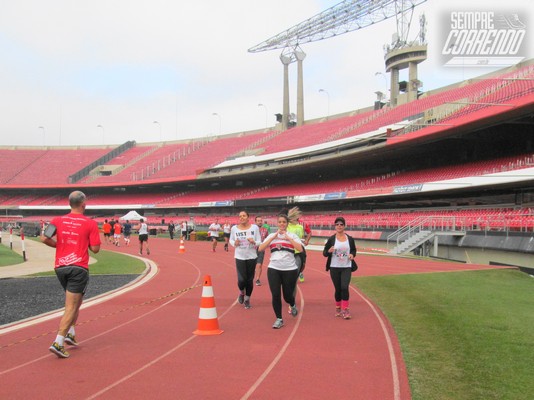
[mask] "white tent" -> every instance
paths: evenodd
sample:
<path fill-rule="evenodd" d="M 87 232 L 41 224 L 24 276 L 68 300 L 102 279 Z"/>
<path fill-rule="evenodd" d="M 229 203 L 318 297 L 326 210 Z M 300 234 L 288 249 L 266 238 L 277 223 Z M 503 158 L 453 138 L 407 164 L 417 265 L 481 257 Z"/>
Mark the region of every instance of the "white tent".
<path fill-rule="evenodd" d="M 136 212 L 137 211 L 134 210 L 130 211 L 125 215 L 119 218 L 121 220 L 130 220 L 137 221 L 144 217 Z"/>

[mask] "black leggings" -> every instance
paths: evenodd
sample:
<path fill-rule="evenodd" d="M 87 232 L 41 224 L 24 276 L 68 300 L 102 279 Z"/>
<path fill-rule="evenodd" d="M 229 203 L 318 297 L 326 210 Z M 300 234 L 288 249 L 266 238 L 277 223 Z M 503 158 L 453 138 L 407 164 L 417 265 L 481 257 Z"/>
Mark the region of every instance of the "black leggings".
<path fill-rule="evenodd" d="M 273 309 L 277 318 L 282 318 L 282 296 L 283 294 L 284 301 L 291 306 L 295 305 L 295 300 L 294 291 L 299 272 L 299 270 L 297 269 L 286 271 L 282 271 L 271 268 L 268 268 L 267 272 L 267 276 L 272 296 L 272 303 Z"/>
<path fill-rule="evenodd" d="M 330 273 L 331 279 L 334 285 L 335 291 L 335 301 L 339 302 L 343 300 L 348 301 L 349 299 L 349 286 L 351 278 L 351 268 L 330 268 Z"/>
<path fill-rule="evenodd" d="M 256 259 L 242 260 L 236 258 L 237 284 L 240 291 L 245 291 L 245 296 L 251 296 L 254 287 L 253 283 L 255 272 L 256 263 Z"/>

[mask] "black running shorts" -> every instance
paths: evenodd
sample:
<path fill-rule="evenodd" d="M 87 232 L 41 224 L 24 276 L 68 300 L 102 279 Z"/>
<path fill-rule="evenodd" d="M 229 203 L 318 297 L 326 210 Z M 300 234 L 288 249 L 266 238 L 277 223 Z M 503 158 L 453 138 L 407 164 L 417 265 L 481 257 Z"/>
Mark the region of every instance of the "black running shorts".
<path fill-rule="evenodd" d="M 85 294 L 89 280 L 89 274 L 88 270 L 82 267 L 76 266 L 64 266 L 55 268 L 55 272 L 63 289 L 72 293 L 80 293 Z"/>

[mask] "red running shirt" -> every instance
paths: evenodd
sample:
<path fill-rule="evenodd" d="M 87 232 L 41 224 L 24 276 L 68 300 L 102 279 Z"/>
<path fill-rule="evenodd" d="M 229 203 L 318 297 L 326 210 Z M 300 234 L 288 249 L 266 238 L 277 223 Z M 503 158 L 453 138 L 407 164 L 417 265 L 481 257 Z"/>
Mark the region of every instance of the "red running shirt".
<path fill-rule="evenodd" d="M 79 266 L 88 269 L 89 267 L 89 260 L 88 247 L 100 245 L 101 243 L 97 222 L 81 214 L 74 214 L 70 213 L 64 216 L 53 218 L 51 222 L 57 228 L 56 239 L 56 255 L 54 268 L 71 265 Z"/>

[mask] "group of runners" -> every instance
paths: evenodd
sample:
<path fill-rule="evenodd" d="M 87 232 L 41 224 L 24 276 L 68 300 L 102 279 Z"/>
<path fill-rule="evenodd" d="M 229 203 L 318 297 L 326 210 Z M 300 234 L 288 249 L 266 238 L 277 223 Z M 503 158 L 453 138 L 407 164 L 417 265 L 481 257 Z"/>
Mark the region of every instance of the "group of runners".
<path fill-rule="evenodd" d="M 276 217 L 278 229 L 274 233 L 270 233 L 270 227 L 261 216 L 255 216 L 254 224 L 250 222 L 250 217 L 247 211 L 241 211 L 238 216 L 240 222 L 232 227 L 227 221 L 222 227 L 217 219 L 208 227 L 208 235 L 211 241 L 211 251 L 215 253 L 221 230 L 225 241 L 224 250 L 228 251 L 229 245 L 235 248 L 234 253 L 236 265 L 238 291 L 238 302 L 243 305 L 246 310 L 251 308 L 250 300 L 254 286 L 262 286 L 261 279 L 266 248 L 270 248 L 271 254 L 267 274 L 267 278 L 272 296 L 272 303 L 276 318 L 272 328 L 279 329 L 284 325 L 282 314 L 282 297 L 288 305 L 288 313 L 295 317 L 299 314 L 295 302 L 297 280 L 304 281 L 304 271 L 306 263 L 306 254 L 305 247 L 311 239 L 311 230 L 308 224 L 301 224 L 299 220 L 302 214 L 298 207 L 294 207 L 287 212 Z"/>
<path fill-rule="evenodd" d="M 128 220 L 122 224 L 118 221 L 116 221 L 112 218 L 109 222 L 106 218 L 102 226 L 102 230 L 104 237 L 104 242 L 112 244 L 116 246 L 120 246 L 121 236 L 124 240 L 124 244 L 129 247 L 130 243 L 130 239 L 132 228 L 132 226 Z"/>
<path fill-rule="evenodd" d="M 239 212 L 239 223 L 230 227 L 229 235 L 225 235 L 225 244 L 233 246 L 237 274 L 238 296 L 237 301 L 247 309 L 251 308 L 250 300 L 255 284 L 259 287 L 265 252 L 269 247 L 270 258 L 267 270 L 267 278 L 272 297 L 272 305 L 276 318 L 272 326 L 276 330 L 284 326 L 282 311 L 282 298 L 288 305 L 288 313 L 295 318 L 299 312 L 295 301 L 297 280 L 305 281 L 303 273 L 306 263 L 305 245 L 309 243 L 312 232 L 298 222 L 302 214 L 297 206 L 277 216 L 277 230 L 271 233 L 268 227 L 259 216 L 255 218 L 255 223 L 251 224 L 248 211 Z M 70 213 L 60 217 L 55 217 L 41 234 L 41 240 L 45 244 L 56 249 L 54 269 L 65 292 L 65 309 L 59 324 L 57 335 L 49 350 L 62 359 L 70 356 L 64 345 L 78 346 L 75 328 L 83 298 L 89 281 L 89 252 L 98 253 L 102 242 L 96 221 L 85 216 L 86 200 L 85 194 L 79 191 L 74 191 L 69 196 Z M 323 255 L 327 258 L 326 269 L 330 274 L 335 289 L 334 294 L 336 309 L 335 316 L 350 320 L 349 303 L 349 288 L 351 273 L 358 268 L 354 260 L 356 253 L 356 246 L 353 238 L 345 233 L 345 220 L 341 217 L 337 217 L 334 224 L 336 233 L 329 238 L 324 246 Z M 149 256 L 148 237 L 148 227 L 144 219 L 140 219 L 139 224 L 134 227 L 127 221 L 122 225 L 116 221 L 112 224 L 105 220 L 104 240 L 111 244 L 111 232 L 114 232 L 113 243 L 120 239 L 120 233 L 128 234 L 128 242 L 132 228 L 139 232 L 139 254 L 143 255 L 143 248 Z M 217 220 L 209 227 L 214 252 L 221 227 Z"/>

